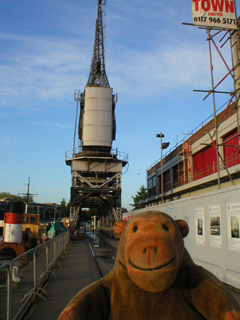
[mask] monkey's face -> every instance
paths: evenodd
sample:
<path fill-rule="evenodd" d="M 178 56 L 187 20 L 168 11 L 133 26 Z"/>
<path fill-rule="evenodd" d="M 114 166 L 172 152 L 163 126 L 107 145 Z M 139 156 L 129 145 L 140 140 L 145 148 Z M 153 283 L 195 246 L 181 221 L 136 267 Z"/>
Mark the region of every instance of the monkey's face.
<path fill-rule="evenodd" d="M 183 237 L 179 229 L 174 221 L 164 214 L 160 214 L 153 216 L 141 217 L 141 216 L 132 220 L 126 225 L 125 236 L 125 261 L 128 274 L 134 283 L 142 289 L 152 292 L 164 291 L 172 285 L 176 278 L 184 250 Z"/>

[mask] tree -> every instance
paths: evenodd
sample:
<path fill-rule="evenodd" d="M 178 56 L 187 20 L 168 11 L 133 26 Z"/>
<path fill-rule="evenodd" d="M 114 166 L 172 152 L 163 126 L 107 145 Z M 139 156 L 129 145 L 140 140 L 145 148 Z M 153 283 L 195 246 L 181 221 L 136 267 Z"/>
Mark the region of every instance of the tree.
<path fill-rule="evenodd" d="M 140 204 L 141 199 L 142 200 L 145 200 L 147 197 L 147 193 L 145 188 L 144 185 L 142 185 L 139 190 L 135 196 L 132 196 L 134 204 L 129 204 L 134 207 L 133 210 L 135 210 L 139 209 L 144 208 L 145 205 L 144 204 Z"/>
<path fill-rule="evenodd" d="M 70 217 L 70 211 L 71 205 L 71 201 L 69 201 L 67 205 L 66 217 Z"/>
<path fill-rule="evenodd" d="M 126 208 L 122 207 L 121 210 L 122 208 L 122 213 L 128 212 L 128 210 Z"/>
<path fill-rule="evenodd" d="M 64 218 L 62 217 L 66 217 L 70 214 L 68 214 L 67 204 L 65 198 L 63 198 L 60 204 L 60 205 L 59 209 L 61 213 L 61 217 Z"/>
<path fill-rule="evenodd" d="M 24 202 L 26 203 L 27 201 L 27 196 L 13 195 L 7 192 L 1 192 L 0 195 L 0 199 L 6 199 L 4 198 L 8 199 L 11 198 L 15 200 L 15 201 Z M 31 195 L 29 195 L 29 199 L 28 200 L 29 202 L 33 202 L 33 196 Z"/>

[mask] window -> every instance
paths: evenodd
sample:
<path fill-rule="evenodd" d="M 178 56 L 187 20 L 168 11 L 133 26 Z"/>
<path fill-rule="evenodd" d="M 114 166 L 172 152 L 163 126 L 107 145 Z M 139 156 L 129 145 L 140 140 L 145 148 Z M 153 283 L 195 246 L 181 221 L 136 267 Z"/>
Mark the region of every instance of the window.
<path fill-rule="evenodd" d="M 198 154 L 193 155 L 193 165 L 194 179 L 196 180 L 204 177 L 214 173 L 217 171 L 217 161 L 216 150 L 214 146 L 210 146 L 206 148 L 197 153 Z"/>
<path fill-rule="evenodd" d="M 153 178 L 148 179 L 148 197 L 155 196 L 157 192 L 156 187 L 156 176 L 151 177 Z"/>
<path fill-rule="evenodd" d="M 152 186 L 155 187 L 156 187 L 156 177 L 155 175 L 152 179 Z"/>
<path fill-rule="evenodd" d="M 183 162 L 180 162 L 179 164 L 173 167 L 173 181 L 174 187 L 178 187 L 182 185 L 183 185 Z"/>
<path fill-rule="evenodd" d="M 152 178 L 148 180 L 148 189 L 151 189 L 152 187 Z"/>
<path fill-rule="evenodd" d="M 227 141 L 226 142 L 224 145 L 224 159 L 227 167 L 230 167 L 236 165 L 240 163 L 239 150 L 239 139 L 237 135 L 237 130 L 235 130 L 235 131 L 230 134 L 229 134 L 223 138 L 223 142 Z"/>
<path fill-rule="evenodd" d="M 165 192 L 170 190 L 170 170 L 167 171 L 163 173 L 163 191 Z"/>
<path fill-rule="evenodd" d="M 32 217 L 31 215 L 30 219 L 30 223 L 37 223 L 38 221 L 38 217 Z"/>

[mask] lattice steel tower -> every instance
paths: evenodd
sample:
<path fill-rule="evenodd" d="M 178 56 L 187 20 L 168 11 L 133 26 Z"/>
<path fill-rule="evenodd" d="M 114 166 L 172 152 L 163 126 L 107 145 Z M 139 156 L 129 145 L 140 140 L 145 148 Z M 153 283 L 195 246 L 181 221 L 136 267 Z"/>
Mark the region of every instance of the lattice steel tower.
<path fill-rule="evenodd" d="M 99 0 L 98 3 L 98 11 L 96 23 L 95 40 L 93 50 L 93 55 L 89 78 L 87 84 L 87 86 L 91 86 L 92 87 L 96 86 L 105 87 L 110 87 L 105 70 L 104 44 L 103 26 L 102 13 L 102 5 L 103 5 L 101 0 Z"/>
<path fill-rule="evenodd" d="M 88 82 L 82 94 L 78 91 L 75 91 L 75 99 L 77 102 L 77 108 L 76 117 L 78 116 L 78 105 L 80 102 L 80 114 L 78 126 L 78 136 L 81 143 L 78 150 L 76 152 L 75 142 L 77 122 L 76 118 L 75 132 L 74 137 L 73 152 L 70 156 L 66 152 L 66 164 L 71 166 L 71 174 L 72 178 L 71 189 L 71 207 L 70 218 L 72 226 L 77 227 L 80 225 L 82 208 L 89 208 L 93 207 L 97 209 L 100 220 L 100 228 L 104 231 L 110 231 L 114 221 L 121 218 L 121 181 L 122 169 L 127 163 L 127 155 L 116 151 L 112 149 L 112 141 L 115 140 L 116 131 L 115 108 L 117 98 L 109 84 L 105 69 L 104 44 L 103 21 L 103 6 L 107 1 L 98 0 L 98 10 L 96 22 L 95 37 L 92 60 Z"/>

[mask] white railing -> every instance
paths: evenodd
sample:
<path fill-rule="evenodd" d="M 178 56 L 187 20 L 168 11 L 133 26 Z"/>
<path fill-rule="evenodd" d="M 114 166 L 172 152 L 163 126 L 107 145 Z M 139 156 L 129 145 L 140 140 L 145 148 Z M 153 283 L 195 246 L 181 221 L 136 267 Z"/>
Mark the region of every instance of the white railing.
<path fill-rule="evenodd" d="M 79 155 L 84 156 L 89 156 L 91 153 L 91 151 L 84 151 L 81 146 L 79 148 L 73 151 L 74 150 L 66 151 L 65 154 L 65 161 L 73 159 L 77 157 L 79 157 Z M 128 154 L 125 153 L 117 150 L 118 149 L 111 149 L 109 156 L 112 158 L 116 158 L 119 160 L 124 161 L 128 161 Z M 100 157 L 104 154 L 100 151 L 98 152 L 96 151 L 92 151 L 92 155 L 97 156 L 95 157 Z"/>
<path fill-rule="evenodd" d="M 8 309 L 8 296 L 9 292 L 8 288 L 9 286 L 10 272 L 9 265 L 7 264 L 2 264 L 4 265 L 0 266 L 0 320 L 10 319 L 8 317 L 9 310 Z"/>
<path fill-rule="evenodd" d="M 0 266 L 0 320 L 22 319 L 30 305 L 36 296 L 40 296 L 45 299 L 44 295 L 46 294 L 42 287 L 45 282 L 53 273 L 53 269 L 65 251 L 69 242 L 69 231 L 67 231 L 27 252 L 12 260 L 10 264 L 5 264 Z"/>

